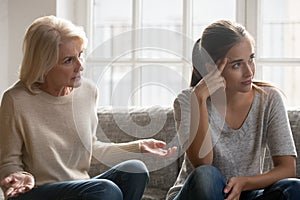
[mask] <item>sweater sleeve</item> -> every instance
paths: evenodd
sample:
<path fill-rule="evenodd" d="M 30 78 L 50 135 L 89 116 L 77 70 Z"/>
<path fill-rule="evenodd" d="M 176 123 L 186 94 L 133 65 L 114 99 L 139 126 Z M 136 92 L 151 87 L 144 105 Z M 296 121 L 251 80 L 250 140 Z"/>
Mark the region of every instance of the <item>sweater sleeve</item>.
<path fill-rule="evenodd" d="M 115 143 L 103 142 L 99 140 L 98 139 L 96 135 L 96 129 L 94 130 L 92 141 L 92 154 L 95 159 L 95 160 L 108 165 L 114 165 L 123 161 L 134 158 L 136 153 L 140 153 L 139 141 L 138 140 L 130 142 L 124 143 Z M 99 92 L 97 88 L 96 87 L 95 94 L 95 102 L 98 102 L 99 96 Z M 97 106 L 95 106 L 95 111 L 97 116 Z"/>
<path fill-rule="evenodd" d="M 94 135 L 93 140 L 93 157 L 98 161 L 105 164 L 110 165 L 114 165 L 123 161 L 134 158 L 135 157 L 135 153 L 140 153 L 139 140 L 125 143 L 108 143 L 99 141 Z"/>
<path fill-rule="evenodd" d="M 21 159 L 22 155 L 23 141 L 22 137 L 19 131 L 18 124 L 16 117 L 16 109 L 13 102 L 13 98 L 9 94 L 7 91 L 3 96 L 0 109 L 0 167 L 0 180 L 1 180 L 10 174 L 19 171 L 23 171 L 23 165 Z"/>

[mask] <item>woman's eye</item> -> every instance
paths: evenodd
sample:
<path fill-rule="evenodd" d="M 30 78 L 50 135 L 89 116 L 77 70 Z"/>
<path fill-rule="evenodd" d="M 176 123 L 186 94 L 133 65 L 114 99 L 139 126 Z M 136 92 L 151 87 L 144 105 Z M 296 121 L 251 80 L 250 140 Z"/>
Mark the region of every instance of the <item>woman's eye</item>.
<path fill-rule="evenodd" d="M 255 61 L 255 55 L 251 55 L 249 59 L 249 62 L 252 63 Z"/>
<path fill-rule="evenodd" d="M 235 69 L 239 68 L 240 67 L 240 63 L 234 63 L 236 64 L 232 65 L 232 68 Z"/>
<path fill-rule="evenodd" d="M 69 58 L 65 59 L 64 63 L 67 64 L 72 63 L 73 58 L 72 60 L 72 58 Z"/>

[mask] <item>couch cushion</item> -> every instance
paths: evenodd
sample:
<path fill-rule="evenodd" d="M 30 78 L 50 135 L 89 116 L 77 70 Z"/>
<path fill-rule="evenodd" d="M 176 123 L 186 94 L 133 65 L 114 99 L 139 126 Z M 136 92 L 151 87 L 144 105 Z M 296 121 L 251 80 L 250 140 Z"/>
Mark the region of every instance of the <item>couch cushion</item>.
<path fill-rule="evenodd" d="M 293 135 L 296 147 L 298 156 L 296 162 L 296 174 L 300 179 L 300 109 L 293 109 L 288 111 L 288 115 L 290 123 L 291 128 Z"/>
<path fill-rule="evenodd" d="M 174 116 L 173 115 L 173 108 L 165 108 L 157 106 L 157 107 L 140 108 L 136 107 L 130 108 L 118 108 L 112 109 L 105 107 L 100 108 L 98 113 L 99 121 L 97 131 L 97 135 L 100 140 L 108 142 L 125 142 L 135 140 L 141 138 L 150 138 L 152 137 L 158 139 L 163 140 L 172 146 L 173 144 L 177 144 Z M 176 161 L 165 167 L 150 172 L 150 182 L 143 198 L 145 200 L 150 200 L 154 199 L 156 200 L 165 199 L 166 193 L 176 180 L 181 163 L 178 158 Z M 288 112 L 290 123 L 298 154 L 297 163 L 297 176 L 300 177 L 300 118 L 300 110 L 289 110 Z M 108 167 L 102 164 L 93 164 L 90 170 L 90 174 L 93 176 L 108 169 Z M 267 155 L 265 165 L 265 170 L 272 166 L 271 158 Z M 154 165 L 158 164 L 159 166 L 163 161 L 160 159 L 153 159 L 151 164 Z M 180 155 L 175 156 L 179 157 Z"/>
<path fill-rule="evenodd" d="M 169 146 L 178 145 L 178 141 L 176 135 L 175 124 L 173 116 L 173 109 L 157 106 L 150 107 L 113 108 L 103 107 L 99 109 L 98 114 L 99 121 L 97 129 L 97 136 L 99 140 L 107 142 L 126 142 L 142 138 L 153 138 L 165 141 Z M 179 164 L 177 159 L 173 159 L 173 163 L 160 158 L 154 158 L 145 163 L 150 171 L 150 180 L 148 188 L 162 189 L 162 191 L 166 191 L 175 182 L 178 172 Z M 93 164 L 89 172 L 92 177 L 108 169 L 104 164 L 98 165 Z M 158 166 L 158 168 L 153 168 L 153 166 Z M 179 157 L 176 154 L 174 158 Z"/>

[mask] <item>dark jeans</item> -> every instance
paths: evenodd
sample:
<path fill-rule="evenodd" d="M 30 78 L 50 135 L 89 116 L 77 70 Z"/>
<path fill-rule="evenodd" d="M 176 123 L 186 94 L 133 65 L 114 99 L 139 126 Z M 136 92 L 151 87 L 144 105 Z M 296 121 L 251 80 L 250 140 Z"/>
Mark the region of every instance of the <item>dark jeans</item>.
<path fill-rule="evenodd" d="M 208 165 L 204 165 L 197 168 L 191 173 L 185 182 L 181 190 L 173 200 L 190 200 L 198 199 L 205 200 L 223 200 L 227 197 L 223 192 L 226 182 L 218 169 L 212 166 Z M 263 190 L 257 190 L 242 192 L 239 200 L 300 200 L 300 179 L 284 179 L 275 183 L 269 187 Z"/>
<path fill-rule="evenodd" d="M 149 180 L 149 174 L 147 169 L 143 162 L 136 160 L 131 160 L 120 163 L 111 169 L 100 175 L 88 180 L 68 181 L 51 183 L 39 186 L 17 197 L 9 198 L 9 200 L 105 200 L 109 199 L 114 200 L 139 200 L 141 199 Z"/>

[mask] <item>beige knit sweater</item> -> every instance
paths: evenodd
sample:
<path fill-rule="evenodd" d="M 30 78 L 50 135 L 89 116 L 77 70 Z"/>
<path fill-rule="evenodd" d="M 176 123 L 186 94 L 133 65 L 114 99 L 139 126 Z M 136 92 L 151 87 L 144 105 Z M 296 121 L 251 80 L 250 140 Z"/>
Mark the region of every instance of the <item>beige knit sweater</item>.
<path fill-rule="evenodd" d="M 96 109 L 97 107 L 97 88 L 90 82 L 85 79 L 79 88 L 73 90 L 69 95 L 58 97 L 52 96 L 44 92 L 34 95 L 27 90 L 21 82 L 18 82 L 4 93 L 1 104 L 0 113 L 0 180 L 13 172 L 26 171 L 34 175 L 36 184 L 39 185 L 51 182 L 85 179 L 89 178 L 87 171 L 90 167 L 92 156 L 96 157 L 98 161 L 112 165 L 126 159 L 126 152 L 139 152 L 139 146 L 138 142 L 125 143 L 121 144 L 105 143 L 100 142 L 95 136 L 97 126 L 98 122 Z"/>

